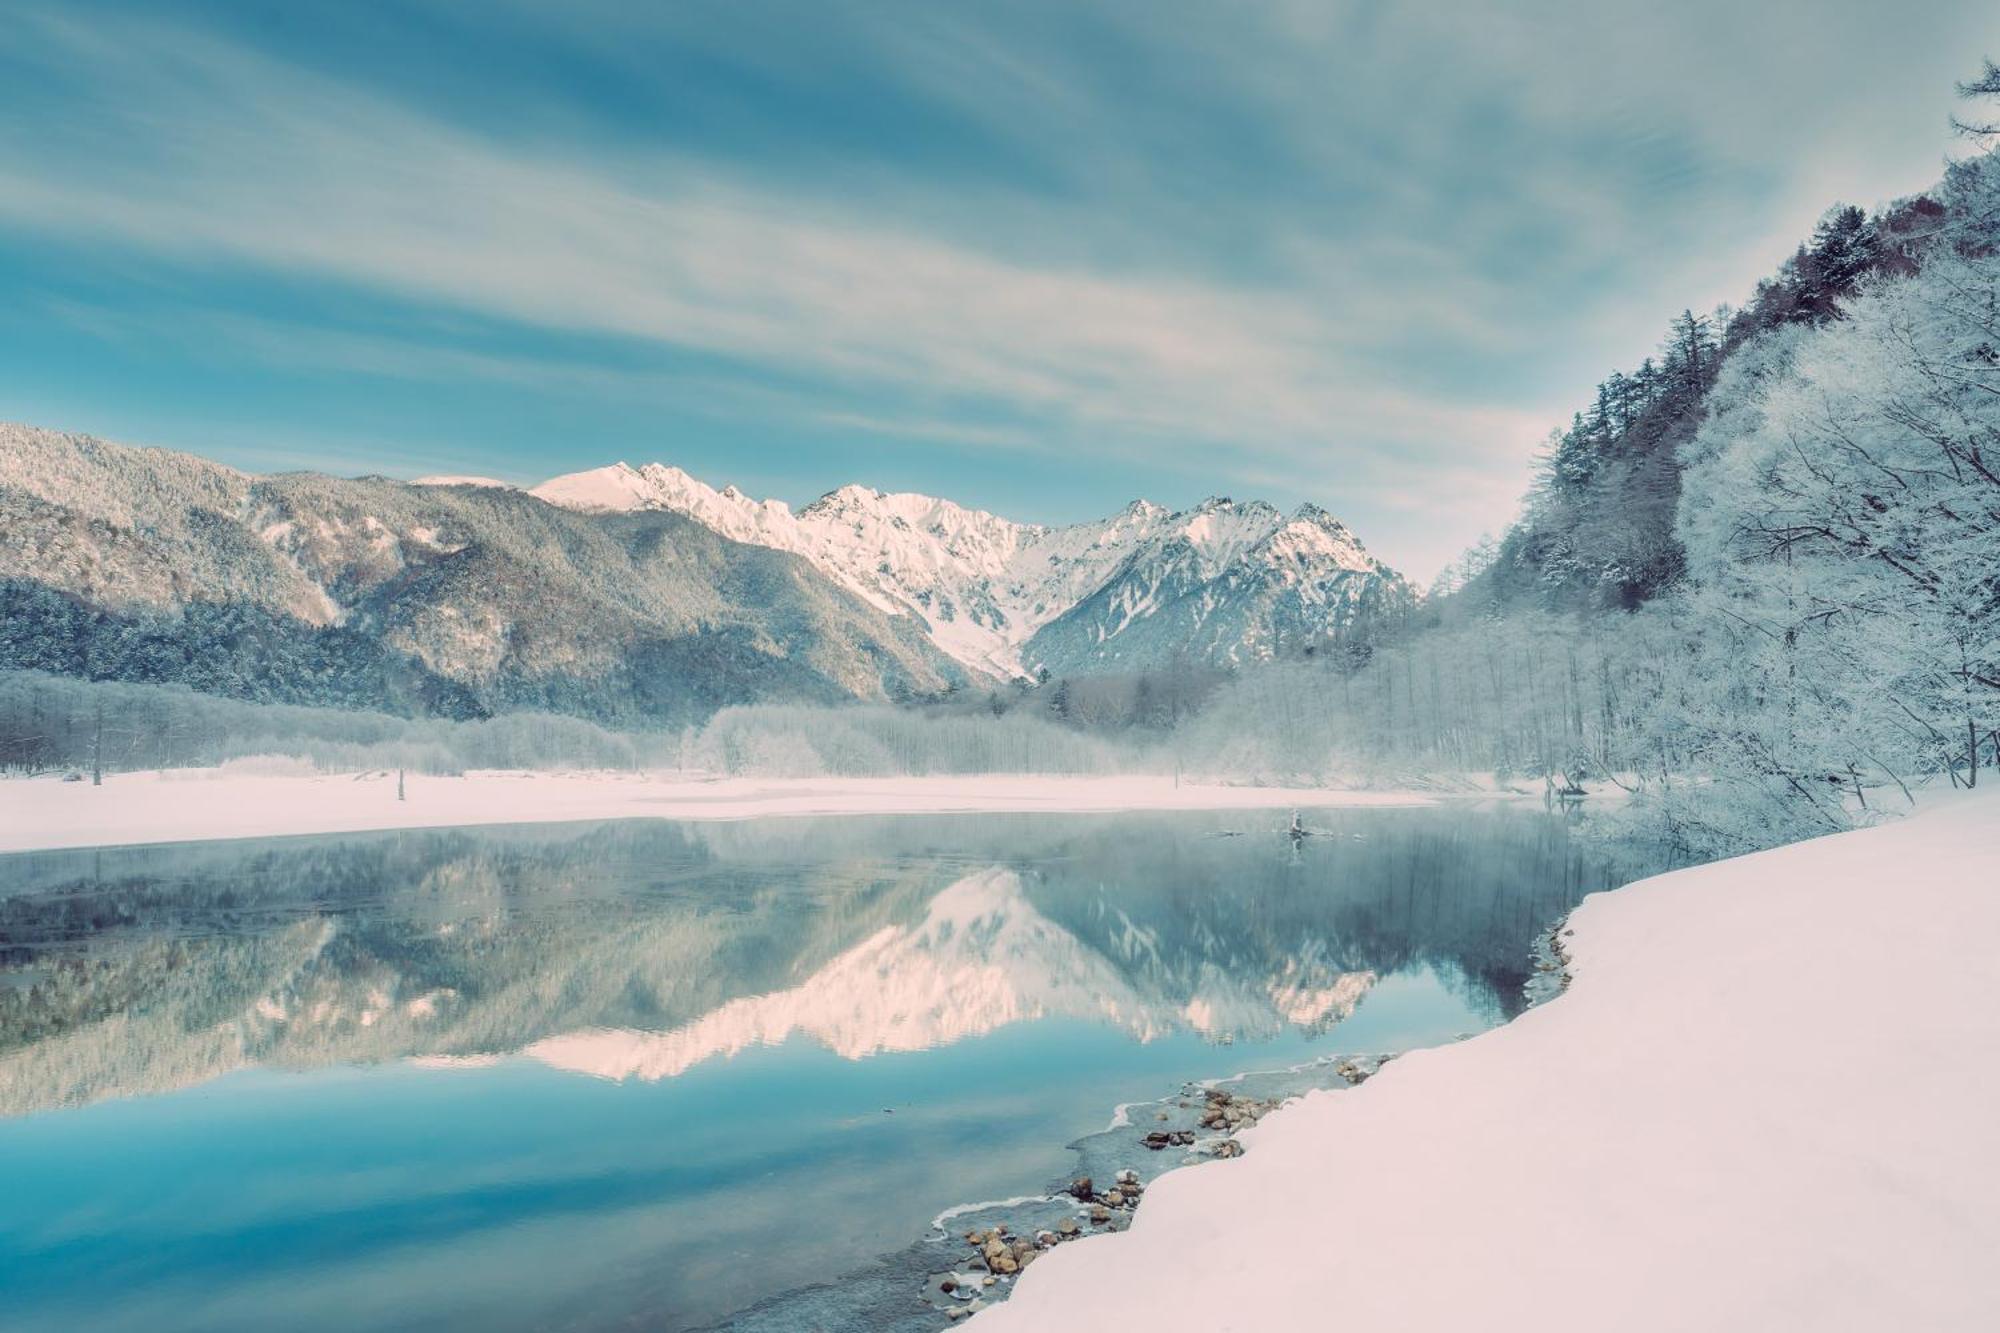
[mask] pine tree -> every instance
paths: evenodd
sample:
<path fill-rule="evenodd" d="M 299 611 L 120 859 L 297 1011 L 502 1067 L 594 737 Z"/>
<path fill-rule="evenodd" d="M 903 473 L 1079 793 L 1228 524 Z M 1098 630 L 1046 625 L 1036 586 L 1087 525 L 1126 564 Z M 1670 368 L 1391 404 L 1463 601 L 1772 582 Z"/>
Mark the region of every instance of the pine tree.
<path fill-rule="evenodd" d="M 1957 91 L 1962 99 L 2000 98 L 2000 66 L 1990 59 L 1984 59 L 1982 72 L 1973 79 L 1957 84 Z M 1996 138 L 2000 138 L 2000 119 L 1988 119 L 1984 114 L 1969 118 L 1954 114 L 1951 124 L 1956 133 L 1980 143 L 1983 148 Z"/>

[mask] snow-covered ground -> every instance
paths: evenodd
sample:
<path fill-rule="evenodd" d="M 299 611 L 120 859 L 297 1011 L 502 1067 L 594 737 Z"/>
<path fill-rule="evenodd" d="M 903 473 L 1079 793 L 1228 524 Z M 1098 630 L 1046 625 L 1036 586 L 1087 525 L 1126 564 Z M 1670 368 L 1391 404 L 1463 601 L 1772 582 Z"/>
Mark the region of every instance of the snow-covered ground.
<path fill-rule="evenodd" d="M 1007 1303 L 973 1321 L 980 1333 L 1050 1329 L 1265 1330 L 1983 1330 L 2000 1327 L 2000 822 L 2000 800 L 1982 793 L 1890 825 L 1670 874 L 1589 899 L 1571 918 L 1574 985 L 1561 998 L 1471 1042 L 1403 1057 L 1357 1091 L 1313 1094 L 1247 1133 L 1248 1156 L 1170 1173 L 1149 1189 L 1131 1231 L 1056 1249 L 1036 1264 Z"/>
<path fill-rule="evenodd" d="M 1085 812 L 1148 809 L 1253 809 L 1430 803 L 1422 794 L 1187 784 L 1156 776 L 1070 777 L 1019 775 L 908 778 L 726 779 L 602 772 L 474 772 L 461 777 L 407 776 L 404 799 L 398 800 L 396 775 L 266 776 L 211 770 L 108 774 L 102 786 L 44 778 L 0 782 L 0 852 L 383 829 L 652 817 L 688 820 L 842 814 L 1013 812 Z"/>

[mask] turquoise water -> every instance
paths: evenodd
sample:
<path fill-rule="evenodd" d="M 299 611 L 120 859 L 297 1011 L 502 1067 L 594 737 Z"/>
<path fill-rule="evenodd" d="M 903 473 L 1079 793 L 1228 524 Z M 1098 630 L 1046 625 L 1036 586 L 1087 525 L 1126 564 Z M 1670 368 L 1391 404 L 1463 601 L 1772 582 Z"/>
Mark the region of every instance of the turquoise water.
<path fill-rule="evenodd" d="M 1064 1144 L 1105 1128 L 1116 1104 L 1161 1096 L 1189 1079 L 1447 1041 L 1517 1012 L 1531 937 L 1581 896 L 1655 867 L 1639 852 L 1608 853 L 1541 810 L 1456 808 L 1320 813 L 1303 845 L 1282 835 L 1287 814 L 923 817 L 678 825 L 656 822 L 417 832 L 0 857 L 0 1325 L 12 1329 L 691 1328 L 864 1266 L 922 1236 L 935 1214 L 960 1203 L 1039 1191 L 1068 1168 Z M 854 1314 L 855 1326 L 894 1327 L 911 1309 Z"/>

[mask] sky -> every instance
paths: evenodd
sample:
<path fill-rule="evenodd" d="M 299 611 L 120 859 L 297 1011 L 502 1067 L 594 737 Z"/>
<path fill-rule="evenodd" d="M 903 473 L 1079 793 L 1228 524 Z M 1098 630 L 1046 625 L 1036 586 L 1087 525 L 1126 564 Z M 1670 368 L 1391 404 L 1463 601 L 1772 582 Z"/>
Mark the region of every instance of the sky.
<path fill-rule="evenodd" d="M 1952 85 L 2000 50 L 2000 5 L 1969 1 L 1368 3 L 845 0 L 519 3 L 0 2 L 0 418 L 192 451 L 252 470 L 481 474 L 522 482 L 619 460 L 672 462 L 709 481 L 801 503 L 846 482 L 938 494 L 1027 521 L 1076 522 L 1144 497 L 1180 508 L 1213 494 L 1325 505 L 1389 563 L 1420 579 L 1514 514 L 1537 449 L 1610 370 L 1635 366 L 1682 307 L 1741 301 L 1837 200 L 1870 205 L 1926 188 L 1951 150 Z"/>

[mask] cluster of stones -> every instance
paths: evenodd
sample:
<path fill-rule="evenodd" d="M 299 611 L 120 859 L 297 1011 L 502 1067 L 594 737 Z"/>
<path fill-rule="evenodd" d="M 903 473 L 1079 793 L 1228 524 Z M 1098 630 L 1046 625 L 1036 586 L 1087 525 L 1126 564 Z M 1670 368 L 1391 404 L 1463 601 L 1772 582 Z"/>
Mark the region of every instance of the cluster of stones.
<path fill-rule="evenodd" d="M 1370 1065 L 1364 1065 L 1350 1059 L 1341 1059 L 1335 1065 L 1335 1072 L 1351 1085 L 1357 1085 L 1371 1077 L 1381 1063 L 1386 1062 L 1386 1056 Z"/>
<path fill-rule="evenodd" d="M 1222 1136 L 1202 1149 L 1210 1156 L 1224 1158 L 1240 1156 L 1243 1148 L 1230 1135 L 1257 1122 L 1262 1116 L 1280 1104 L 1277 1100 L 1261 1100 L 1236 1094 L 1221 1088 L 1209 1088 L 1203 1092 L 1197 1116 L 1200 1128 Z M 1185 1129 L 1160 1129 L 1147 1132 L 1140 1142 L 1154 1152 L 1171 1147 L 1191 1147 L 1197 1143 L 1197 1132 Z M 1182 1110 L 1194 1110 L 1197 1103 L 1184 1099 L 1178 1103 Z M 1356 1082 L 1360 1079 L 1342 1071 L 1344 1077 Z M 1160 1112 L 1158 1119 L 1167 1120 L 1167 1112 Z"/>
<path fill-rule="evenodd" d="M 1085 1227 L 1116 1230 L 1126 1225 L 1145 1188 L 1134 1170 L 1120 1170 L 1110 1189 L 1099 1191 L 1090 1177 L 1078 1177 L 1064 1192 L 1082 1207 L 1076 1215 L 1064 1217 L 1051 1229 L 1037 1230 L 1032 1238 L 1012 1235 L 1005 1224 L 964 1232 L 963 1239 L 972 1250 L 967 1270 L 933 1279 L 934 1302 L 957 1302 L 942 1311 L 952 1323 L 985 1309 L 990 1289 L 1010 1281 L 1045 1251 L 1087 1233 Z M 1233 1134 L 1254 1124 L 1281 1104 L 1282 1098 L 1261 1099 L 1218 1088 L 1203 1089 L 1198 1097 L 1190 1086 L 1178 1102 L 1179 1111 L 1191 1112 L 1200 1130 L 1165 1128 L 1144 1133 L 1140 1142 L 1154 1151 L 1186 1146 L 1214 1158 L 1238 1158 L 1245 1150 Z M 1391 1056 L 1340 1058 L 1333 1069 L 1348 1085 L 1357 1085 L 1373 1075 Z M 1160 1110 L 1158 1120 L 1169 1121 L 1169 1110 Z"/>
<path fill-rule="evenodd" d="M 1223 1088 L 1210 1088 L 1205 1092 L 1206 1104 L 1200 1112 L 1199 1123 L 1204 1128 L 1228 1134 L 1253 1125 L 1265 1114 L 1279 1104 L 1275 1101 L 1265 1101 L 1236 1095 Z"/>
<path fill-rule="evenodd" d="M 1052 1229 L 1038 1230 L 1033 1237 L 1011 1235 L 1006 1224 L 996 1224 L 988 1229 L 966 1231 L 963 1238 L 973 1251 L 968 1273 L 946 1275 L 936 1281 L 937 1293 L 966 1303 L 943 1311 L 953 1323 L 985 1308 L 985 1290 L 1020 1273 L 1042 1253 L 1086 1233 L 1077 1216 L 1063 1217 Z M 1145 1187 L 1135 1171 L 1121 1170 L 1110 1189 L 1099 1192 L 1090 1177 L 1078 1177 L 1065 1191 L 1084 1208 L 1082 1215 L 1093 1228 L 1114 1228 L 1135 1208 Z"/>
<path fill-rule="evenodd" d="M 1093 1225 L 1102 1227 L 1112 1225 L 1115 1213 L 1128 1213 L 1137 1206 L 1144 1187 L 1135 1171 L 1119 1170 L 1111 1190 L 1096 1192 L 1090 1177 L 1080 1177 L 1072 1183 L 1069 1192 L 1071 1196 L 1087 1206 L 1087 1216 Z M 1070 1226 L 1075 1227 L 1074 1219 L 1064 1219 Z"/>

